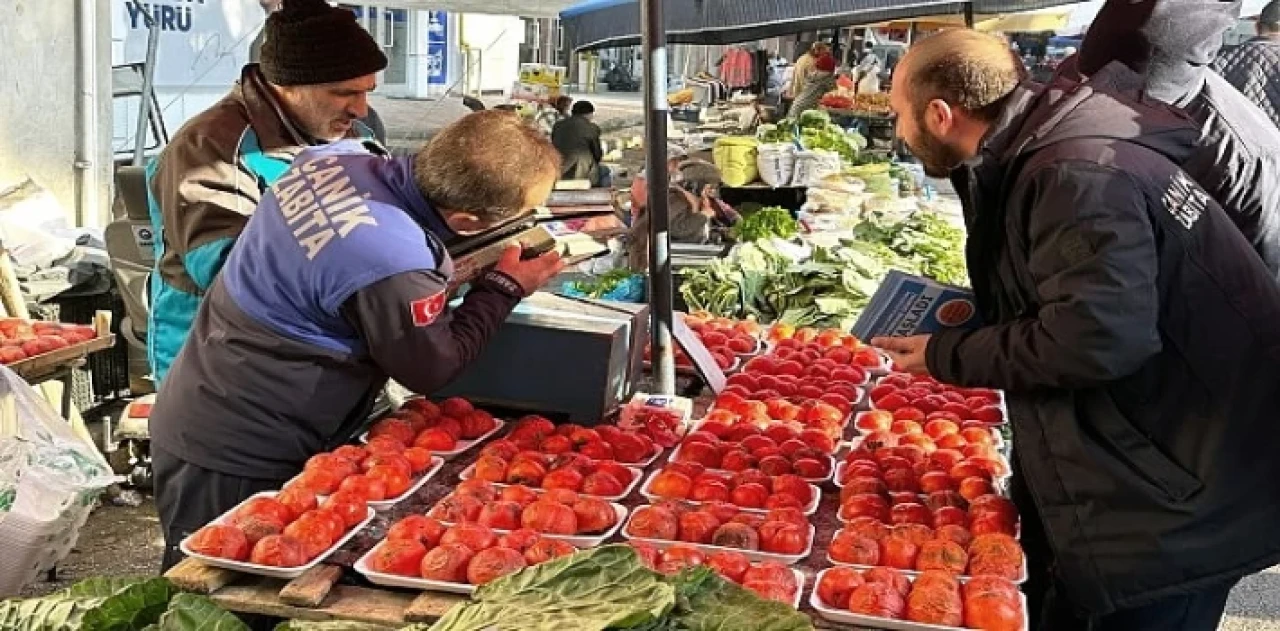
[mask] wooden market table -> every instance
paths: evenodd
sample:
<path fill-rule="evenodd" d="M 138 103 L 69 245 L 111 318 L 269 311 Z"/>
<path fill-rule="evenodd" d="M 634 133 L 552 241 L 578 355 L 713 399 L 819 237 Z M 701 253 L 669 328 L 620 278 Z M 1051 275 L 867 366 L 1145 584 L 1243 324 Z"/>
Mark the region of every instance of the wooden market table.
<path fill-rule="evenodd" d="M 60 413 L 65 418 L 70 418 L 72 402 L 72 381 L 74 370 L 84 365 L 88 356 L 93 353 L 111 348 L 115 343 L 115 334 L 106 333 L 95 338 L 9 364 L 8 368 L 33 386 L 50 381 L 58 380 L 63 382 Z"/>

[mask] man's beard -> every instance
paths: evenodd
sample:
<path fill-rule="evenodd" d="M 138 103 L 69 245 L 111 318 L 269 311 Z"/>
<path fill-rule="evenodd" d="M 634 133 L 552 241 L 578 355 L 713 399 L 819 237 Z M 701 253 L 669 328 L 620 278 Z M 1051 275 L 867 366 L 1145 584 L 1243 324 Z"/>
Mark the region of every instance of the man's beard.
<path fill-rule="evenodd" d="M 916 143 L 907 143 L 908 148 L 911 152 L 922 164 L 925 174 L 934 178 L 946 178 L 964 159 L 960 152 L 944 143 L 930 133 L 921 125 L 921 132 Z"/>

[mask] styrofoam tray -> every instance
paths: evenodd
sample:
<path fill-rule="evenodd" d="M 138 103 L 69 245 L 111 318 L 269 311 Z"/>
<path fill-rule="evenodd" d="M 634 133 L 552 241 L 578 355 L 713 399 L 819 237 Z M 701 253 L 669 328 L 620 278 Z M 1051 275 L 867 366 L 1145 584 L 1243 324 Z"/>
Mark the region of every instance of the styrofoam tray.
<path fill-rule="evenodd" d="M 996 429 L 1000 425 L 986 425 L 986 429 L 991 433 L 994 439 L 994 445 L 996 449 L 1003 450 L 1005 446 L 1005 442 L 1001 432 Z M 869 413 L 874 410 L 864 410 L 856 413 L 853 420 L 852 427 L 859 436 L 864 436 L 872 432 L 863 429 L 858 426 L 858 420 Z M 927 421 L 921 424 L 922 427 Z"/>
<path fill-rule="evenodd" d="M 828 475 L 822 478 L 805 478 L 806 481 L 814 485 L 819 485 L 832 479 L 836 462 L 833 456 L 829 454 L 824 454 L 828 461 Z M 680 443 L 673 451 L 667 461 L 673 463 L 678 461 L 677 456 L 682 449 L 683 443 Z M 733 475 L 736 472 L 722 469 L 714 469 L 710 468 L 706 471 Z"/>
<path fill-rule="evenodd" d="M 827 568 L 818 574 L 810 595 L 809 603 L 820 617 L 830 621 L 842 624 L 896 631 L 965 631 L 964 627 L 954 627 L 921 623 L 856 614 L 849 611 L 830 607 L 823 603 L 817 593 L 817 584 L 831 568 Z M 1024 615 L 1023 628 L 1029 628 L 1029 621 L 1027 617 L 1027 607 L 1025 595 L 1019 592 L 1022 603 L 1022 608 Z"/>
<path fill-rule="evenodd" d="M 593 497 L 612 502 L 620 501 L 626 498 L 635 488 L 644 476 L 643 470 L 634 466 L 624 465 L 632 475 L 631 481 L 627 483 L 623 491 L 620 495 L 608 496 L 600 496 L 592 495 L 579 491 L 578 494 Z M 472 463 L 459 473 L 459 480 L 466 480 L 470 479 L 474 476 L 475 464 Z M 504 483 L 490 482 L 488 483 L 499 488 L 503 488 L 514 485 Z M 532 487 L 527 487 L 536 492 L 542 492 L 543 489 Z"/>
<path fill-rule="evenodd" d="M 449 582 L 377 572 L 371 569 L 368 561 L 372 556 L 384 543 L 380 543 L 355 562 L 354 569 L 363 575 L 373 584 L 389 587 L 417 589 L 427 591 L 433 591 L 464 595 L 471 595 L 477 587 L 470 584 Z"/>
<path fill-rule="evenodd" d="M 793 555 L 778 554 L 760 551 L 755 551 L 705 544 L 699 544 L 680 541 L 665 540 L 634 536 L 629 534 L 630 516 L 626 525 L 622 530 L 622 536 L 628 540 L 647 544 L 663 550 L 671 547 L 680 545 L 689 546 L 708 554 L 725 551 L 741 553 L 752 562 L 772 561 L 787 565 L 793 565 L 808 557 L 812 553 L 816 531 L 815 527 L 810 523 L 809 544 L 801 554 Z"/>
<path fill-rule="evenodd" d="M 189 543 L 195 533 L 185 538 L 179 545 L 181 551 L 187 556 L 199 560 L 207 565 L 252 574 L 273 578 L 288 579 L 296 578 L 317 565 L 343 546 L 357 533 L 369 524 L 377 514 L 373 508 L 367 508 L 367 514 L 364 520 L 349 530 L 327 550 L 302 566 L 287 568 L 281 568 L 208 556 L 191 551 Z M 274 498 L 278 492 L 271 491 L 254 494 L 210 523 L 220 525 L 229 523 L 231 516 L 247 502 L 255 498 L 262 497 Z"/>
<path fill-rule="evenodd" d="M 394 498 L 383 500 L 366 502 L 369 507 L 379 511 L 386 510 L 407 499 L 420 489 L 441 470 L 445 462 L 443 458 L 433 455 L 430 466 L 423 472 L 415 475 L 413 483 L 404 493 Z M 317 495 L 317 501 L 322 503 L 329 495 Z M 287 486 L 297 480 L 301 473 L 284 484 Z"/>
<path fill-rule="evenodd" d="M 997 453 L 998 461 L 1002 464 L 1009 473 L 1002 475 L 993 477 L 993 482 L 997 489 L 1008 486 L 1008 483 L 1012 476 L 1012 467 L 1006 456 L 1002 453 Z M 845 442 L 843 446 L 850 450 L 856 449 L 860 446 L 865 437 L 860 434 Z M 846 464 L 842 457 L 837 464 L 837 469 L 840 470 L 840 465 Z M 834 472 L 838 487 L 842 486 L 839 482 L 838 472 Z M 842 450 L 838 447 L 837 454 Z"/>
<path fill-rule="evenodd" d="M 640 490 L 641 495 L 651 502 L 656 502 L 663 499 L 669 499 L 655 495 L 650 492 L 650 487 L 654 479 L 664 469 L 655 469 L 646 479 Z M 803 508 L 804 515 L 809 516 L 815 514 L 821 501 L 821 491 L 815 484 L 810 483 L 813 498 L 810 503 Z M 769 509 L 760 509 L 737 506 L 738 510 L 746 512 L 758 513 L 762 514 L 767 513 Z M 682 501 L 696 505 L 701 505 L 705 503 L 689 499 L 683 499 Z"/>
<path fill-rule="evenodd" d="M 856 564 L 835 560 L 830 555 L 830 541 L 825 549 L 827 550 L 827 555 L 826 559 L 829 564 L 840 566 L 847 566 L 863 571 L 870 569 L 875 566 Z M 1028 570 L 1025 550 L 1023 556 L 1021 570 L 1019 577 L 1012 582 L 1019 585 L 1025 582 L 1028 576 Z M 891 568 L 905 574 L 910 577 L 918 576 L 922 572 L 917 570 L 904 570 L 896 568 Z M 967 580 L 971 576 L 967 574 L 963 574 L 958 577 L 962 580 Z M 840 531 L 838 530 L 832 535 L 832 542 Z"/>
<path fill-rule="evenodd" d="M 617 518 L 615 524 L 607 531 L 598 535 L 566 535 L 539 533 L 541 537 L 563 541 L 581 549 L 597 547 L 617 533 L 628 519 L 628 512 L 627 508 L 617 503 L 610 502 L 610 506 L 614 509 Z M 499 529 L 492 529 L 496 533 L 500 535 L 511 533 L 511 530 Z M 440 521 L 442 525 L 449 527 L 456 526 L 455 522 Z"/>
<path fill-rule="evenodd" d="M 453 450 L 447 451 L 433 451 L 433 456 L 437 456 L 446 460 L 450 460 L 476 446 L 501 431 L 506 424 L 503 420 L 495 418 L 495 427 L 489 431 L 475 439 L 469 440 L 459 440 Z M 363 444 L 368 444 L 368 431 L 359 435 L 359 441 Z"/>
<path fill-rule="evenodd" d="M 703 425 L 709 421 L 705 418 L 694 420 L 686 433 L 700 431 Z M 804 425 L 798 421 L 789 421 L 773 420 L 770 424 L 764 425 L 754 425 L 758 428 L 766 429 L 774 424 L 783 424 Z M 840 426 L 842 435 L 852 421 L 853 417 L 853 412 L 842 420 Z M 841 449 L 842 441 L 836 440 L 836 451 L 829 455 L 833 455 Z M 859 388 L 859 393 L 861 397 L 865 397 L 865 391 Z"/>

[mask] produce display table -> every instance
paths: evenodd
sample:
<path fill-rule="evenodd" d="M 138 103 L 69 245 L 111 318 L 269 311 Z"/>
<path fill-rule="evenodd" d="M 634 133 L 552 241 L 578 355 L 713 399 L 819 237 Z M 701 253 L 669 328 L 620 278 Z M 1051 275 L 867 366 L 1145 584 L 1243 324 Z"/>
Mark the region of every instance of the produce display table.
<path fill-rule="evenodd" d="M 351 568 L 357 560 L 383 538 L 389 526 L 408 514 L 425 512 L 456 485 L 459 473 L 474 461 L 476 453 L 473 449 L 446 463 L 439 474 L 412 497 L 375 517 L 373 522 L 319 567 L 293 581 L 265 578 L 206 566 L 198 561 L 187 559 L 164 574 L 181 589 L 209 595 L 218 604 L 229 611 L 310 620 L 353 620 L 396 627 L 415 622 L 433 622 L 465 597 L 451 594 L 373 587 Z M 811 518 L 816 528 L 814 550 L 810 556 L 794 566 L 805 575 L 800 611 L 814 615 L 808 603 L 817 573 L 828 566 L 825 549 L 840 525 L 837 518 L 838 490 L 829 482 L 821 486 L 823 497 L 817 513 Z M 694 418 L 700 418 L 711 404 L 714 396 L 707 394 L 695 400 Z M 648 502 L 637 490 L 620 503 L 630 509 Z M 814 616 L 814 625 L 820 629 L 857 629 L 861 628 L 830 623 Z M 670 454 L 670 450 L 646 469 L 645 475 L 665 465 Z M 608 543 L 621 543 L 627 540 L 618 533 Z"/>
<path fill-rule="evenodd" d="M 50 381 L 58 380 L 63 382 L 63 386 L 60 414 L 65 418 L 70 417 L 72 402 L 72 379 L 75 369 L 83 365 L 89 354 L 111 348 L 115 343 L 115 334 L 106 334 L 95 338 L 9 364 L 8 367 L 33 386 Z"/>

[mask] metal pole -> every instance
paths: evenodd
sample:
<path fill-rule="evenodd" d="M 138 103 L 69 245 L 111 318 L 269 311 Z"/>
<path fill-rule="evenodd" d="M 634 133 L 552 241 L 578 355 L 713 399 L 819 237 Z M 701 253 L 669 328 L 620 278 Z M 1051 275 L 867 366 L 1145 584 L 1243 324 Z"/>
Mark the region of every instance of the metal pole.
<path fill-rule="evenodd" d="M 98 29 L 96 18 L 97 4 L 91 0 L 79 1 L 76 27 L 77 61 L 76 87 L 78 99 L 75 113 L 78 133 L 75 140 L 74 176 L 77 187 L 77 208 L 76 225 L 91 227 L 100 225 L 99 207 L 100 183 L 99 173 L 102 166 L 99 155 L 98 94 L 99 90 L 97 56 Z"/>
<path fill-rule="evenodd" d="M 152 101 L 154 74 L 158 44 L 159 27 L 157 22 L 140 0 L 131 0 L 136 9 L 143 19 L 148 28 L 148 34 L 147 47 L 143 70 L 139 115 L 135 136 L 135 143 L 133 161 L 133 166 L 139 167 L 143 165 L 150 111 Z"/>
<path fill-rule="evenodd" d="M 973 2 L 967 2 L 964 6 L 964 20 L 966 28 L 973 28 L 974 24 L 974 9 Z"/>
<path fill-rule="evenodd" d="M 658 394 L 675 394 L 675 370 L 672 335 L 673 311 L 673 282 L 670 258 L 667 160 L 667 128 L 668 116 L 666 38 L 662 0 L 641 0 L 642 26 L 642 42 L 645 63 L 644 110 L 648 210 L 650 218 L 649 259 L 649 288 L 654 387 Z"/>

